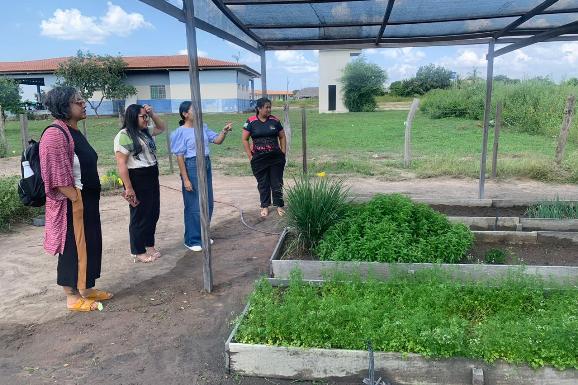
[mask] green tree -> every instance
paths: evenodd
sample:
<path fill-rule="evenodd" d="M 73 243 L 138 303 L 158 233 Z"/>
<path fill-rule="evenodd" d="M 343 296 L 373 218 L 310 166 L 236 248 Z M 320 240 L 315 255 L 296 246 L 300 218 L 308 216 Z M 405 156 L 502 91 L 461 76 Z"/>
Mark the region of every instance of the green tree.
<path fill-rule="evenodd" d="M 425 93 L 433 89 L 445 89 L 451 87 L 452 81 L 456 76 L 454 72 L 441 66 L 437 66 L 433 64 L 427 65 L 419 68 L 416 74 L 416 79 L 424 93 Z"/>
<path fill-rule="evenodd" d="M 405 97 L 411 97 L 421 95 L 425 93 L 422 88 L 421 83 L 415 78 L 409 78 L 411 79 L 406 79 L 398 81 L 391 83 L 390 88 L 390 93 L 394 95 Z"/>
<path fill-rule="evenodd" d="M 367 63 L 364 58 L 361 57 L 347 64 L 343 71 L 343 75 L 340 81 L 343 86 L 343 91 L 344 103 L 349 110 L 353 112 L 365 112 L 374 111 L 377 106 L 375 100 L 375 96 L 383 94 L 384 90 L 384 84 L 387 79 L 387 75 L 385 71 L 376 64 Z"/>
<path fill-rule="evenodd" d="M 21 103 L 21 91 L 19 85 L 15 80 L 5 77 L 0 77 L 0 105 L 2 108 L 2 118 L 4 122 L 6 119 L 6 110 L 15 114 L 20 113 L 22 108 Z"/>
<path fill-rule="evenodd" d="M 78 89 L 82 96 L 92 108 L 98 118 L 98 109 L 101 105 L 104 99 L 114 100 L 115 99 L 124 99 L 129 96 L 136 94 L 136 89 L 132 86 L 124 83 L 127 65 L 121 57 L 113 57 L 109 55 L 95 55 L 89 52 L 78 51 L 76 56 L 66 62 L 61 64 L 56 72 L 61 84 L 73 86 Z M 100 93 L 100 98 L 95 101 L 91 99 L 98 90 Z"/>
<path fill-rule="evenodd" d="M 501 82 L 505 84 L 517 84 L 521 82 L 519 79 L 509 78 L 508 76 L 504 75 L 497 75 L 495 76 L 494 77 L 494 82 Z"/>

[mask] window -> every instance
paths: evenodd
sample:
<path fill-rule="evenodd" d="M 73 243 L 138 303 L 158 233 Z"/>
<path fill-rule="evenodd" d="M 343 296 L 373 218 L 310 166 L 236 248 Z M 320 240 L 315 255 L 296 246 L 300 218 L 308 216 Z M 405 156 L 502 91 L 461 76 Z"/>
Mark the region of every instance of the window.
<path fill-rule="evenodd" d="M 165 85 L 151 85 L 150 87 L 151 99 L 166 99 L 166 94 Z"/>

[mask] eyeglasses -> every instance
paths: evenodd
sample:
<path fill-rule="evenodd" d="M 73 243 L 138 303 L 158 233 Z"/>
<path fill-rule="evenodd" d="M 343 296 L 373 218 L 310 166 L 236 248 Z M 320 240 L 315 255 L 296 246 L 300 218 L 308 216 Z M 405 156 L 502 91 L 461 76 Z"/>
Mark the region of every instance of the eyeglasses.
<path fill-rule="evenodd" d="M 148 120 L 149 119 L 149 115 L 145 114 L 139 114 L 138 116 L 144 119 L 144 120 Z"/>

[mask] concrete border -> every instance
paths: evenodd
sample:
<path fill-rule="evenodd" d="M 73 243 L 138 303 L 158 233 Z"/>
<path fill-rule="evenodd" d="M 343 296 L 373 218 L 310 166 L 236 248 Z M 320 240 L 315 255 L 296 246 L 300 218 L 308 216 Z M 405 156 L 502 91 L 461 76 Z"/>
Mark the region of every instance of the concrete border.
<path fill-rule="evenodd" d="M 383 352 L 374 352 L 375 368 L 378 374 L 397 384 L 460 385 L 576 385 L 578 381 L 578 371 L 572 369 L 561 371 L 548 367 L 535 370 L 525 366 L 517 366 L 499 362 L 491 365 L 478 360 L 471 360 L 462 358 L 440 359 L 425 358 L 421 355 Z M 247 313 L 248 305 L 232 331 L 225 345 L 225 351 L 228 371 L 247 376 L 309 380 L 336 378 L 350 378 L 357 383 L 366 376 L 368 365 L 368 352 L 359 350 L 282 347 L 257 344 L 246 344 L 234 342 L 238 326 Z M 284 285 L 279 280 L 271 280 L 273 285 Z"/>
<path fill-rule="evenodd" d="M 453 216 L 448 216 L 448 220 L 453 223 L 460 223 L 465 225 L 474 230 L 485 230 L 490 231 L 494 230 L 507 231 L 551 231 L 574 232 L 578 232 L 578 220 L 574 219 L 562 220 L 555 219 L 535 218 L 505 217 L 475 217 Z"/>
<path fill-rule="evenodd" d="M 438 268 L 448 272 L 456 279 L 469 280 L 489 280 L 516 272 L 519 272 L 547 280 L 578 285 L 578 266 L 495 265 L 481 264 L 446 264 L 424 263 L 390 263 L 368 262 L 343 262 L 308 260 L 279 260 L 279 252 L 287 236 L 287 231 L 284 231 L 278 242 L 278 247 L 271 257 L 270 264 L 270 276 L 282 280 L 289 279 L 290 273 L 296 269 L 300 270 L 305 280 L 321 280 L 327 275 L 335 272 L 354 273 L 366 278 L 370 273 L 377 277 L 387 278 L 394 272 L 407 272 L 412 273 L 419 270 Z M 535 237 L 537 233 L 532 233 Z"/>

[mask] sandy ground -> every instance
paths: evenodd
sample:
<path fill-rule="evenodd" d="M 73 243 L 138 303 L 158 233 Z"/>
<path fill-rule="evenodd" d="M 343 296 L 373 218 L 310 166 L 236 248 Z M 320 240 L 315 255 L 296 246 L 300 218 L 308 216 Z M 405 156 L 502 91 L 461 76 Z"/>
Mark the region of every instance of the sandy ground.
<path fill-rule="evenodd" d="M 0 384 L 255 384 L 288 383 L 276 380 L 252 379 L 228 375 L 224 367 L 224 342 L 230 330 L 232 321 L 242 308 L 255 280 L 268 272 L 268 259 L 278 237 L 249 230 L 240 224 L 238 210 L 221 203 L 217 203 L 212 228 L 215 243 L 213 247 L 215 292 L 208 294 L 202 292 L 202 255 L 185 250 L 182 244 L 182 201 L 177 176 L 162 176 L 161 219 L 158 226 L 157 243 L 164 253 L 162 259 L 153 264 L 133 264 L 128 251 L 128 209 L 121 198 L 116 196 L 102 197 L 101 204 L 104 248 L 102 278 L 97 281 L 97 286 L 115 292 L 116 297 L 106 305 L 104 311 L 85 314 L 72 314 L 66 311 L 62 292 L 55 284 L 56 258 L 45 255 L 42 249 L 42 228 L 21 225 L 14 232 L 0 235 Z M 354 194 L 366 195 L 379 192 L 401 192 L 423 197 L 472 198 L 477 197 L 477 180 L 439 179 L 386 182 L 373 179 L 352 178 L 347 180 Z M 282 228 L 275 214 L 262 222 L 257 217 L 258 196 L 253 178 L 215 175 L 215 198 L 217 202 L 229 202 L 247 210 L 246 219 L 256 227 L 271 232 Z M 569 185 L 549 185 L 528 181 L 488 183 L 487 197 L 529 199 L 559 196 L 578 200 L 578 187 Z"/>

